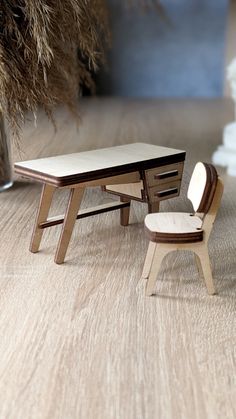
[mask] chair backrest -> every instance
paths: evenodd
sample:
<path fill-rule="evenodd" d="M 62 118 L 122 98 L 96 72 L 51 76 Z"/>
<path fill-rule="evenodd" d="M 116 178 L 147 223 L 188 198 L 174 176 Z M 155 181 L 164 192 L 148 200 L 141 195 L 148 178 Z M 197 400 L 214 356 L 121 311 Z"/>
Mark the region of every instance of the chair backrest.
<path fill-rule="evenodd" d="M 215 193 L 217 185 L 218 179 L 218 175 L 216 170 L 214 166 L 208 163 L 198 162 L 195 167 L 190 181 L 187 196 L 192 203 L 195 213 L 201 213 L 206 214 L 209 210 L 211 206 Z"/>
<path fill-rule="evenodd" d="M 224 186 L 222 180 L 218 176 L 217 184 L 210 208 L 209 209 L 203 220 L 202 228 L 204 231 L 204 241 L 208 241 L 211 231 L 212 228 L 217 214 L 220 204 L 223 193 Z"/>

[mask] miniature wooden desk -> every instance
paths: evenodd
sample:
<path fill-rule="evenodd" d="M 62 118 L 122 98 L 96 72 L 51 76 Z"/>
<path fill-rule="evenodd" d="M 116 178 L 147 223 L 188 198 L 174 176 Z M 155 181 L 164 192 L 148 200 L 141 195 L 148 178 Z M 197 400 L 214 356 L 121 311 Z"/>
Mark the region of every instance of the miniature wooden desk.
<path fill-rule="evenodd" d="M 30 252 L 38 252 L 44 229 L 59 224 L 63 224 L 55 257 L 55 262 L 59 264 L 63 263 L 76 219 L 78 219 L 108 211 L 120 209 L 122 225 L 128 225 L 131 199 L 148 203 L 149 212 L 155 212 L 159 210 L 159 201 L 179 195 L 185 156 L 184 151 L 142 143 L 135 143 L 126 145 L 71 154 L 15 163 L 15 172 L 23 176 L 44 183 L 30 247 Z M 110 193 L 119 195 L 121 201 L 107 204 L 78 212 L 85 188 L 91 186 L 101 186 Z M 48 217 L 53 195 L 56 188 L 70 188 L 70 196 L 65 216 Z"/>

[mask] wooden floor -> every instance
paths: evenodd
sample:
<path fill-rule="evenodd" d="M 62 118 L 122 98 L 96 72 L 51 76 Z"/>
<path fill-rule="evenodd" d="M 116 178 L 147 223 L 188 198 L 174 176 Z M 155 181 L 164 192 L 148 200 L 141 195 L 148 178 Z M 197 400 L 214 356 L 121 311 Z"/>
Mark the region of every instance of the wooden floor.
<path fill-rule="evenodd" d="M 206 419 L 236 418 L 236 222 L 236 178 L 229 178 L 221 169 L 225 183 L 225 192 L 222 205 L 210 242 L 210 250 L 215 281 L 220 296 L 209 297 L 204 286 L 199 280 L 191 254 L 171 255 L 165 260 L 157 287 L 158 297 L 145 297 L 145 280 L 139 280 L 148 243 L 143 231 L 143 220 L 147 210 L 145 204 L 136 203 L 132 205 L 131 225 L 127 228 L 119 226 L 119 214 L 114 212 L 77 222 L 65 265 L 57 266 L 52 262 L 60 229 L 60 225 L 45 232 L 42 250 L 38 255 L 29 253 L 28 248 L 41 185 L 17 180 L 13 189 L 0 195 L 0 418 L 20 419 Z M 59 129 L 56 133 L 43 114 L 39 114 L 38 129 L 30 121 L 26 124 L 20 159 L 26 159 L 140 141 L 186 149 L 187 159 L 181 196 L 163 204 L 160 209 L 182 211 L 191 208 L 185 197 L 188 182 L 194 164 L 199 160 L 210 161 L 212 152 L 221 141 L 223 124 L 233 119 L 233 109 L 230 102 L 218 100 L 178 101 L 95 100 L 84 100 L 82 111 L 82 126 L 78 132 L 67 111 L 59 108 L 56 114 Z M 83 207 L 108 202 L 112 197 L 95 188 L 86 192 Z M 56 195 L 54 213 L 61 213 L 65 206 L 65 192 Z M 19 159 L 19 152 L 15 149 L 15 159 Z"/>

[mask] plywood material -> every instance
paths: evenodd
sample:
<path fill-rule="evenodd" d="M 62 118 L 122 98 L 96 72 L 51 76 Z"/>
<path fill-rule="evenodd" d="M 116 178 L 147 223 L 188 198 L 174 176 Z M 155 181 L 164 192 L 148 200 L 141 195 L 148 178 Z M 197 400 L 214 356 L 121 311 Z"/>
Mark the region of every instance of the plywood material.
<path fill-rule="evenodd" d="M 217 179 L 218 177 L 217 172 L 214 166 L 210 164 L 206 163 L 198 162 L 195 167 L 193 173 L 191 177 L 187 195 L 188 199 L 192 202 L 193 208 L 195 212 L 203 213 L 207 213 L 212 201 L 215 191 L 217 183 Z"/>
<path fill-rule="evenodd" d="M 145 224 L 148 229 L 153 233 L 157 231 L 161 233 L 186 234 L 193 232 L 196 232 L 197 229 L 201 229 L 202 221 L 199 217 L 195 216 L 191 213 L 187 213 L 181 212 L 183 213 L 168 212 L 170 213 L 149 214 L 145 219 Z"/>
<path fill-rule="evenodd" d="M 182 163 L 175 163 L 177 164 L 167 165 L 163 167 L 152 169 L 145 171 L 145 176 L 148 186 L 152 187 L 158 184 L 163 184 L 172 181 L 180 180 L 182 177 L 183 170 L 184 164 Z"/>
<path fill-rule="evenodd" d="M 195 165 L 188 190 L 188 197 L 192 202 L 196 214 L 170 212 L 172 213 L 152 214 L 145 217 L 145 229 L 150 241 L 158 243 L 152 257 L 149 257 L 150 251 L 150 243 L 148 250 L 144 266 L 143 272 L 148 273 L 147 278 L 147 295 L 150 296 L 154 293 L 154 283 L 160 269 L 163 258 L 170 252 L 182 250 L 187 250 L 191 251 L 195 254 L 199 273 L 203 275 L 209 295 L 216 294 L 209 257 L 208 248 L 208 242 L 211 232 L 221 202 L 224 186 L 221 178 L 219 178 L 215 167 L 211 164 L 199 162 Z M 199 217 L 197 211 L 203 211 L 202 217 Z"/>
<path fill-rule="evenodd" d="M 55 262 L 58 264 L 62 264 L 64 261 L 69 243 L 71 238 L 72 233 L 77 216 L 82 200 L 84 192 L 84 189 L 74 188 L 70 189 L 70 195 L 65 216 L 63 223 L 62 229 L 59 240 L 55 257 Z"/>
<path fill-rule="evenodd" d="M 128 196 L 128 197 L 132 196 L 132 198 L 136 198 L 138 200 L 142 200 L 143 198 L 142 191 L 144 190 L 143 181 L 139 181 L 141 182 L 127 184 L 125 185 L 121 184 L 115 185 L 106 185 L 106 186 L 105 190 L 114 194 L 123 195 Z"/>
<path fill-rule="evenodd" d="M 213 276 L 219 295 L 209 298 L 201 282 L 191 254 L 183 252 L 178 257 L 175 252 L 165 257 L 156 290 L 162 297 L 145 298 L 146 279 L 140 280 L 149 240 L 143 235 L 143 221 L 147 211 L 146 206 L 133 201 L 129 227 L 122 228 L 116 212 L 85 219 L 76 224 L 71 241 L 67 263 L 59 266 L 51 262 L 56 239 L 60 233 L 60 226 L 45 230 L 43 249 L 35 256 L 27 251 L 34 221 L 33 216 L 40 197 L 41 188 L 39 184 L 25 181 L 16 182 L 12 190 L 0 194 L 0 417 L 4 419 L 149 419 L 157 418 L 180 419 L 233 419 L 236 415 L 235 404 L 236 390 L 235 386 L 236 366 L 235 353 L 236 331 L 236 234 L 234 230 L 236 209 L 236 178 L 227 177 L 221 168 L 225 186 L 225 190 L 215 229 L 210 238 L 210 257 L 213 264 Z M 161 211 L 192 211 L 186 196 L 189 180 L 195 163 L 200 160 L 210 161 L 212 152 L 222 141 L 222 126 L 232 119 L 233 109 L 230 102 L 218 100 L 177 100 L 125 101 L 121 99 L 99 100 L 85 100 L 82 106 L 83 123 L 79 132 L 65 109 L 58 109 L 55 115 L 58 125 L 57 133 L 42 113 L 38 114 L 38 128 L 28 121 L 24 130 L 21 157 L 15 149 L 15 161 L 31 159 L 141 141 L 145 138 L 152 143 L 187 150 L 187 159 L 180 197 L 162 203 Z M 112 198 L 97 188 L 90 188 L 84 195 L 81 209 L 109 202 Z M 68 197 L 68 190 L 54 196 L 53 214 L 63 214 Z"/>
<path fill-rule="evenodd" d="M 55 187 L 48 185 L 44 184 L 42 189 L 40 201 L 38 211 L 37 209 L 37 214 L 34 228 L 30 246 L 30 250 L 33 254 L 34 253 L 38 252 L 40 245 L 43 233 L 43 230 L 40 229 L 40 224 L 46 221 L 49 213 L 51 204 L 55 190 Z"/>
<path fill-rule="evenodd" d="M 57 156 L 17 163 L 14 165 L 16 173 L 29 179 L 41 181 L 44 185 L 36 222 L 31 242 L 30 250 L 34 253 L 38 251 L 42 235 L 41 227 L 42 221 L 45 227 L 50 227 L 55 224 L 48 223 L 45 214 L 49 214 L 51 199 L 46 199 L 46 192 L 54 189 L 54 185 L 62 188 L 69 187 L 71 196 L 63 223 L 62 230 L 55 257 L 55 262 L 59 264 L 63 263 L 65 258 L 70 239 L 76 219 L 80 218 L 78 215 L 78 209 L 82 196 L 81 191 L 83 191 L 85 186 L 101 186 L 104 191 L 107 187 L 103 188 L 105 180 L 110 187 L 110 183 L 117 184 L 119 189 L 113 192 L 120 195 L 122 200 L 124 199 L 130 201 L 133 191 L 135 199 L 146 202 L 146 195 L 151 203 L 160 200 L 155 198 L 161 196 L 161 199 L 167 199 L 173 195 L 173 191 L 175 191 L 174 197 L 179 191 L 180 187 L 156 193 L 152 196 L 149 196 L 149 188 L 144 192 L 142 188 L 144 182 L 138 182 L 138 185 L 130 183 L 134 175 L 142 179 L 144 169 L 150 167 L 156 167 L 160 170 L 161 165 L 165 166 L 167 162 L 180 161 L 183 167 L 183 160 L 185 160 L 185 152 L 144 143 L 135 143 L 122 146 L 118 146 L 102 149 L 98 149 L 86 152 L 76 153 L 61 156 Z M 120 208 L 120 221 L 122 226 L 127 226 L 130 212 L 130 206 Z M 125 177 L 124 185 L 120 185 L 120 179 Z M 46 209 L 42 208 L 45 201 Z M 129 182 L 126 187 L 127 177 Z M 122 193 L 125 188 L 126 194 Z"/>
<path fill-rule="evenodd" d="M 175 182 L 171 182 L 148 188 L 148 196 L 151 202 L 155 203 L 157 201 L 161 201 L 170 198 L 176 197 L 180 194 L 181 181 L 173 181 Z"/>
<path fill-rule="evenodd" d="M 183 161 L 185 158 L 185 151 L 142 143 L 135 143 L 126 145 L 93 150 L 87 152 L 75 153 L 16 163 L 14 168 L 17 173 L 54 184 L 58 186 L 65 186 L 73 183 L 93 180 L 99 178 L 117 175 L 156 166 L 177 161 Z"/>

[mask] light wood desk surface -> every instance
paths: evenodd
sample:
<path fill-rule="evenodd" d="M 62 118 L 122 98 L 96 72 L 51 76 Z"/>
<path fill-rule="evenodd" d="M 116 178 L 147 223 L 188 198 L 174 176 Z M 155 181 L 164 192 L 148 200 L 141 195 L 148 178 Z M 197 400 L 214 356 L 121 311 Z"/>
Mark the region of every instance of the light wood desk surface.
<path fill-rule="evenodd" d="M 200 419 L 207 418 L 218 419 L 235 417 L 236 375 L 235 347 L 236 335 L 236 235 L 235 230 L 236 198 L 236 179 L 226 176 L 223 170 L 219 169 L 225 184 L 225 193 L 210 244 L 210 256 L 213 263 L 213 273 L 220 296 L 209 298 L 195 268 L 191 254 L 170 255 L 164 263 L 158 289 L 160 296 L 149 299 L 145 297 L 145 281 L 139 281 L 148 244 L 143 232 L 143 220 L 146 213 L 146 206 L 134 201 L 129 229 L 121 227 L 116 213 L 101 215 L 81 221 L 76 227 L 71 241 L 70 258 L 67 264 L 59 266 L 52 264 L 51 256 L 55 245 L 55 234 L 60 235 L 60 226 L 45 232 L 45 248 L 36 256 L 28 253 L 28 245 L 34 221 L 32 214 L 40 196 L 41 186 L 38 182 L 17 181 L 13 189 L 0 195 L 0 419 L 144 419 L 163 418 Z M 198 160 L 210 161 L 212 153 L 222 139 L 222 127 L 233 118 L 233 107 L 229 101 L 217 100 L 97 100 L 84 100 L 82 108 L 82 124 L 79 133 L 67 112 L 59 108 L 56 114 L 58 129 L 56 133 L 46 117 L 40 113 L 37 130 L 31 121 L 25 127 L 21 156 L 15 149 L 15 161 L 32 159 L 137 142 L 145 142 L 186 150 L 187 154 L 181 196 L 161 203 L 161 210 L 185 211 L 189 204 L 186 200 L 186 190 L 193 167 Z M 112 196 L 101 193 L 100 189 L 92 188 L 86 191 L 83 207 L 109 202 Z M 64 212 L 66 190 L 56 197 L 53 212 Z"/>
<path fill-rule="evenodd" d="M 108 185 L 112 187 L 111 183 L 122 187 L 122 182 L 130 187 L 130 196 L 132 192 L 132 188 L 136 186 L 142 197 L 142 201 L 147 202 L 150 212 L 157 212 L 159 208 L 159 201 L 178 196 L 180 191 L 183 168 L 186 153 L 180 150 L 143 143 L 132 143 L 130 144 L 82 152 L 15 163 L 14 167 L 16 173 L 29 179 L 39 181 L 44 185 L 38 210 L 36 210 L 36 220 L 30 247 L 31 252 L 35 253 L 39 251 L 43 233 L 43 229 L 63 223 L 62 229 L 55 256 L 55 262 L 59 264 L 64 262 L 76 219 L 82 215 L 79 209 L 82 201 L 85 187 Z M 70 188 L 70 195 L 67 208 L 64 216 L 48 218 L 54 192 L 59 187 Z M 119 204 L 121 225 L 126 227 L 129 223 L 130 199 L 126 200 L 124 193 Z M 108 208 L 103 206 L 98 211 L 95 207 L 95 215 L 115 209 L 113 205 Z M 94 214 L 94 207 L 87 215 Z"/>
<path fill-rule="evenodd" d="M 165 165 L 185 160 L 185 151 L 143 143 L 132 143 L 124 145 L 105 148 L 92 150 L 85 152 L 75 153 L 21 162 L 15 163 L 15 169 L 16 173 L 24 175 L 36 180 L 42 181 L 58 186 L 65 186 L 74 183 L 78 183 L 106 177 L 119 175 Z"/>

